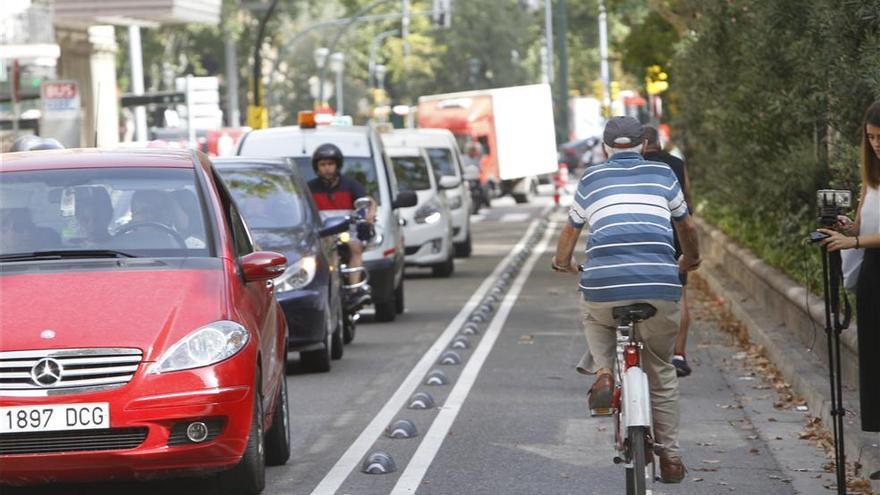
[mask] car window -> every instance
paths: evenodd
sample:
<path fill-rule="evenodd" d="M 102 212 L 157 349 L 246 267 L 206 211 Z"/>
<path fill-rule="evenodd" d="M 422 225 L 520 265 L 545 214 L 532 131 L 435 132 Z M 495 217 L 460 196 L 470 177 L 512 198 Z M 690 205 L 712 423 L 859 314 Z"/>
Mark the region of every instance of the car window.
<path fill-rule="evenodd" d="M 432 168 L 437 176 L 451 176 L 456 177 L 455 164 L 453 159 L 452 152 L 449 148 L 426 148 Z"/>
<path fill-rule="evenodd" d="M 224 216 L 229 224 L 232 237 L 234 256 L 239 257 L 253 252 L 255 248 L 250 234 L 238 208 L 230 193 L 228 188 L 225 183 L 218 174 L 216 169 L 212 170 L 219 197 L 225 213 Z"/>
<path fill-rule="evenodd" d="M 379 204 L 381 204 L 381 196 L 379 192 L 379 185 L 374 160 L 369 157 L 350 157 L 346 156 L 344 159 L 343 170 L 343 175 L 363 185 L 367 193 Z M 308 181 L 313 179 L 317 176 L 312 168 L 310 157 L 295 157 L 294 159 L 302 176 Z"/>
<path fill-rule="evenodd" d="M 266 168 L 257 169 L 219 170 L 220 175 L 228 187 L 248 226 L 253 229 L 292 228 L 303 224 L 305 212 L 304 192 L 288 173 Z"/>
<path fill-rule="evenodd" d="M 134 167 L 103 168 L 8 172 L 0 174 L 0 255 L 52 250 L 114 250 L 145 257 L 214 256 L 213 251 L 206 240 L 203 206 L 198 199 L 195 171 L 191 169 Z"/>
<path fill-rule="evenodd" d="M 254 251 L 254 246 L 247 228 L 244 222 L 237 206 L 233 202 L 229 209 L 229 216 L 232 228 L 235 253 L 237 257 L 243 256 Z"/>
<path fill-rule="evenodd" d="M 421 190 L 427 190 L 431 189 L 430 174 L 428 167 L 425 161 L 422 157 L 391 157 L 400 190 L 408 190 L 412 191 Z"/>

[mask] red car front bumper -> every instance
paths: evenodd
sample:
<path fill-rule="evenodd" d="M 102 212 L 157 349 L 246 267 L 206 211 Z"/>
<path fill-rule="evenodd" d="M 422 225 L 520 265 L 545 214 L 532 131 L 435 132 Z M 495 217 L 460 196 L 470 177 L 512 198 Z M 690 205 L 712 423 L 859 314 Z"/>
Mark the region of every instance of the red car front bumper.
<path fill-rule="evenodd" d="M 211 367 L 160 374 L 148 374 L 150 363 L 142 363 L 131 382 L 118 389 L 100 392 L 43 397 L 0 397 L 0 406 L 23 406 L 104 402 L 109 403 L 111 432 L 131 431 L 146 432 L 146 437 L 134 448 L 0 455 L 0 483 L 19 484 L 135 478 L 152 478 L 207 473 L 232 467 L 240 460 L 246 447 L 253 409 L 253 383 L 255 359 L 246 348 L 235 357 Z M 200 443 L 191 443 L 178 433 L 192 421 L 203 421 L 215 425 L 212 436 Z M 69 442 L 72 448 L 84 448 L 74 440 Z M 178 432 L 176 441 L 172 439 L 172 431 Z"/>

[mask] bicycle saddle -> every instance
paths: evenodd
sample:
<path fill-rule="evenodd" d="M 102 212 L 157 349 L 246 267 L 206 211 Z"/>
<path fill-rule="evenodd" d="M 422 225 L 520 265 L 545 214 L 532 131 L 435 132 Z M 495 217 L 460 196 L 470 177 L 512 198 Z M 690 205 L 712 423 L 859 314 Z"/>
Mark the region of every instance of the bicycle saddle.
<path fill-rule="evenodd" d="M 657 310 L 655 307 L 647 303 L 636 303 L 629 305 L 616 307 L 612 308 L 612 315 L 615 320 L 621 321 L 622 324 L 628 324 L 631 322 L 640 322 L 652 317 L 656 314 Z"/>

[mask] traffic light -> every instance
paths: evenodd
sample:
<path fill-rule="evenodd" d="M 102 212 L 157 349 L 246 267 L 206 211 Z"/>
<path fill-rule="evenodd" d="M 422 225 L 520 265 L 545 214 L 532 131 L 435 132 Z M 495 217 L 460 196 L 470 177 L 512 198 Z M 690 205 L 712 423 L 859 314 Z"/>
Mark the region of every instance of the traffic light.
<path fill-rule="evenodd" d="M 447 29 L 451 27 L 452 8 L 452 0 L 433 0 L 432 13 L 432 17 L 433 23 L 436 27 L 447 28 Z"/>
<path fill-rule="evenodd" d="M 592 86 L 593 90 L 593 94 L 600 102 L 604 100 L 604 87 L 603 82 L 599 79 L 593 81 Z"/>
<path fill-rule="evenodd" d="M 646 90 L 649 95 L 657 95 L 667 90 L 669 86 L 668 79 L 668 75 L 659 64 L 647 67 L 645 80 L 646 84 Z"/>
<path fill-rule="evenodd" d="M 620 95 L 620 83 L 617 81 L 611 81 L 610 84 L 610 96 L 612 101 L 617 101 Z"/>

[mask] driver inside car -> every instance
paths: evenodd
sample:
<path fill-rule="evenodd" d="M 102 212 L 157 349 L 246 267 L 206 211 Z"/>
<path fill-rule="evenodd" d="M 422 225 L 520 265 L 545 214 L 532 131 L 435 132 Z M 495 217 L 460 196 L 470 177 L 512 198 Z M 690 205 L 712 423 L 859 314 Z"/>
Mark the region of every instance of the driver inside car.
<path fill-rule="evenodd" d="M 173 214 L 170 209 L 168 195 L 162 191 L 154 190 L 139 190 L 134 192 L 131 199 L 131 220 L 121 228 L 116 237 L 122 240 L 124 244 L 141 248 L 186 248 L 186 241 L 177 231 L 174 227 Z"/>

